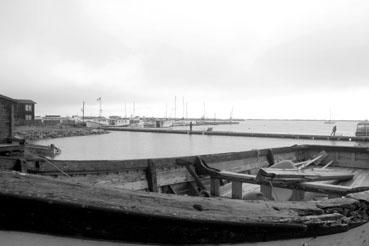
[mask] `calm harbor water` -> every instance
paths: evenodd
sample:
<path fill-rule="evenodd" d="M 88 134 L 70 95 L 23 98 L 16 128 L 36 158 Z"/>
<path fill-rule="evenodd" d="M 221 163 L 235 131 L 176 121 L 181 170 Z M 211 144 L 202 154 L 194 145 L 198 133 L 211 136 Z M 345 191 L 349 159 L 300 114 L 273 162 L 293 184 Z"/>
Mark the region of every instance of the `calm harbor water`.
<path fill-rule="evenodd" d="M 108 134 L 43 140 L 36 142 L 40 144 L 48 145 L 52 143 L 62 149 L 62 154 L 54 159 L 75 160 L 85 160 L 100 159 L 110 160 L 182 156 L 228 152 L 274 147 L 289 146 L 296 144 L 344 145 L 345 146 L 356 146 L 360 143 L 350 142 L 325 141 L 269 138 L 217 136 L 187 135 L 179 134 L 144 133 L 140 132 L 120 132 L 116 131 Z M 278 121 L 256 120 L 249 120 L 236 125 L 223 125 L 213 126 L 214 130 L 242 132 L 294 133 L 303 134 L 315 134 L 328 135 L 334 125 L 330 124 L 326 124 L 322 121 Z M 355 135 L 356 122 L 336 122 L 337 128 L 337 135 Z M 194 129 L 205 129 L 210 126 L 199 126 Z"/>

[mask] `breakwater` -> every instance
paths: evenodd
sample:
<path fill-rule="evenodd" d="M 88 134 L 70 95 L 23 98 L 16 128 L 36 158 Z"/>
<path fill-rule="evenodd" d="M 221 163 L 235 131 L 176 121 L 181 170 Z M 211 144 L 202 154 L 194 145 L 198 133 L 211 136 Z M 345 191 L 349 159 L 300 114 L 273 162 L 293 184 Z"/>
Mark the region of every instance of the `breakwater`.
<path fill-rule="evenodd" d="M 344 136 L 315 135 L 309 134 L 296 134 L 274 133 L 260 133 L 242 132 L 220 131 L 211 131 L 191 130 L 193 131 L 185 130 L 166 129 L 150 128 L 127 128 L 109 127 L 105 127 L 104 130 L 115 131 L 120 131 L 143 132 L 157 133 L 178 134 L 192 134 L 197 135 L 220 136 L 248 137 L 269 138 L 280 138 L 297 139 L 318 140 L 341 141 L 350 141 L 365 142 L 369 142 L 369 137 Z"/>
<path fill-rule="evenodd" d="M 91 135 L 104 134 L 109 132 L 99 129 L 94 129 L 83 127 L 58 126 L 57 126 L 21 126 L 16 128 L 14 133 L 16 137 L 23 138 L 27 141 L 34 141 L 43 139 L 58 138 L 64 137 L 81 136 Z"/>

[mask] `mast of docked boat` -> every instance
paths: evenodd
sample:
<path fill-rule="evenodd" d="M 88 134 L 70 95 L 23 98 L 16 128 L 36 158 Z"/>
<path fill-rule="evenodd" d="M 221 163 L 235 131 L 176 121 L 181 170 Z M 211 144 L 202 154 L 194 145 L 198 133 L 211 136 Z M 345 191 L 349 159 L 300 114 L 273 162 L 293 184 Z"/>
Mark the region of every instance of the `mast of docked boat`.
<path fill-rule="evenodd" d="M 82 110 L 81 108 L 82 114 L 82 122 L 84 122 L 85 114 L 85 100 L 83 100 L 82 105 Z"/>
<path fill-rule="evenodd" d="M 232 123 L 233 113 L 233 111 L 234 107 L 232 106 L 230 113 L 230 123 Z"/>
<path fill-rule="evenodd" d="M 132 117 L 135 118 L 135 101 L 133 101 L 133 106 Z"/>
<path fill-rule="evenodd" d="M 184 120 L 185 116 L 185 108 L 184 95 L 182 98 L 182 120 Z"/>
<path fill-rule="evenodd" d="M 188 102 L 186 102 L 185 110 L 186 114 L 185 112 L 185 118 L 188 119 Z"/>
<path fill-rule="evenodd" d="M 124 103 L 125 107 L 125 116 L 124 116 L 126 120 L 127 118 L 127 107 L 126 102 Z"/>
<path fill-rule="evenodd" d="M 206 110 L 206 106 L 204 101 L 203 103 L 203 119 L 205 122 Z"/>
<path fill-rule="evenodd" d="M 174 102 L 174 123 L 176 120 L 176 105 L 177 107 L 176 102 L 177 98 L 175 95 Z"/>

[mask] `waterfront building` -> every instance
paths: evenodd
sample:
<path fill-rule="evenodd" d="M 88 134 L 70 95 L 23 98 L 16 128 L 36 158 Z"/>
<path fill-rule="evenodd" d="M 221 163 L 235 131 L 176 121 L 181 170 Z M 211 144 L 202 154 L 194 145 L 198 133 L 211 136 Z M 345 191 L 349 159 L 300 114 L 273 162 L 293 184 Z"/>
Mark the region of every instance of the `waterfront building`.
<path fill-rule="evenodd" d="M 14 119 L 14 109 L 16 102 L 17 101 L 13 99 L 2 95 L 0 95 L 0 143 L 4 143 L 11 142 L 13 137 Z"/>
<path fill-rule="evenodd" d="M 15 99 L 2 95 L 0 95 L 2 99 L 2 101 L 7 100 L 7 101 L 12 103 L 13 107 L 13 111 L 14 123 L 17 125 L 24 125 L 29 124 L 33 122 L 35 118 L 35 104 L 37 103 L 32 100 L 26 99 Z"/>
<path fill-rule="evenodd" d="M 33 121 L 35 118 L 35 106 L 36 102 L 33 101 L 28 99 L 14 99 L 16 100 L 15 111 L 15 115 L 14 115 L 17 122 L 23 122 L 27 123 L 27 121 Z"/>

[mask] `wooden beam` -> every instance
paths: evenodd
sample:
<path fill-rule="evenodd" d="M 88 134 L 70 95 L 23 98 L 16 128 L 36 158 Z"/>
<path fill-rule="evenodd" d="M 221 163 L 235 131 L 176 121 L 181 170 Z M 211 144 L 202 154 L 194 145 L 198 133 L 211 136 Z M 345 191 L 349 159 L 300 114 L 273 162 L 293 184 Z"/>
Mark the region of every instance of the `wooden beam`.
<path fill-rule="evenodd" d="M 228 179 L 226 180 L 233 181 L 237 181 L 247 183 L 256 183 L 256 175 L 246 174 L 223 171 L 220 171 L 216 176 L 219 178 Z"/>
<path fill-rule="evenodd" d="M 265 168 L 260 169 L 256 178 L 257 182 L 269 181 L 292 182 L 305 182 L 314 181 L 337 180 L 350 180 L 355 176 L 349 172 L 339 172 L 326 169 L 319 168 L 298 170 L 299 169 L 285 169 Z"/>
<path fill-rule="evenodd" d="M 147 171 L 146 169 L 146 174 L 148 185 L 148 187 L 149 191 L 154 192 L 158 192 L 157 178 L 156 167 L 155 163 L 153 163 L 153 161 L 149 159 L 148 162 Z"/>
<path fill-rule="evenodd" d="M 242 199 L 242 182 L 237 181 L 233 181 L 232 184 L 232 199 Z"/>
<path fill-rule="evenodd" d="M 13 165 L 13 170 L 19 172 L 27 173 L 27 168 L 26 161 L 24 159 L 20 158 L 19 157 L 16 161 L 14 167 Z"/>
<path fill-rule="evenodd" d="M 14 104 L 10 104 L 10 108 L 9 123 L 9 137 L 11 143 L 14 136 Z"/>
<path fill-rule="evenodd" d="M 274 155 L 272 149 L 268 149 L 267 151 L 266 158 L 268 162 L 269 166 L 271 166 L 275 164 L 275 160 Z"/>
<path fill-rule="evenodd" d="M 194 179 L 196 183 L 196 184 L 200 190 L 206 190 L 206 188 L 202 183 L 200 179 L 196 173 L 192 166 L 192 163 L 182 160 L 178 159 L 177 158 L 176 163 L 179 165 L 184 165 L 187 170 Z"/>
<path fill-rule="evenodd" d="M 333 164 L 334 161 L 332 160 L 330 161 L 322 167 L 322 169 L 326 169 L 328 167 L 332 164 Z"/>
<path fill-rule="evenodd" d="M 352 193 L 356 193 L 360 192 L 367 191 L 369 190 L 369 186 L 353 187 L 337 185 L 330 184 L 326 184 L 310 182 L 305 182 L 307 183 L 303 183 L 299 184 L 300 189 L 304 189 L 310 191 L 324 193 L 342 195 L 346 195 Z"/>
<path fill-rule="evenodd" d="M 320 152 L 318 156 L 312 159 L 305 162 L 297 163 L 296 162 L 295 166 L 299 166 L 298 169 L 302 169 L 306 168 L 312 164 L 318 165 L 322 162 L 321 161 L 325 159 L 328 155 L 325 151 L 321 151 L 323 152 Z"/>
<path fill-rule="evenodd" d="M 212 177 L 211 176 L 210 183 L 210 192 L 211 196 L 219 196 L 220 192 L 219 190 L 220 186 L 220 179 Z"/>

